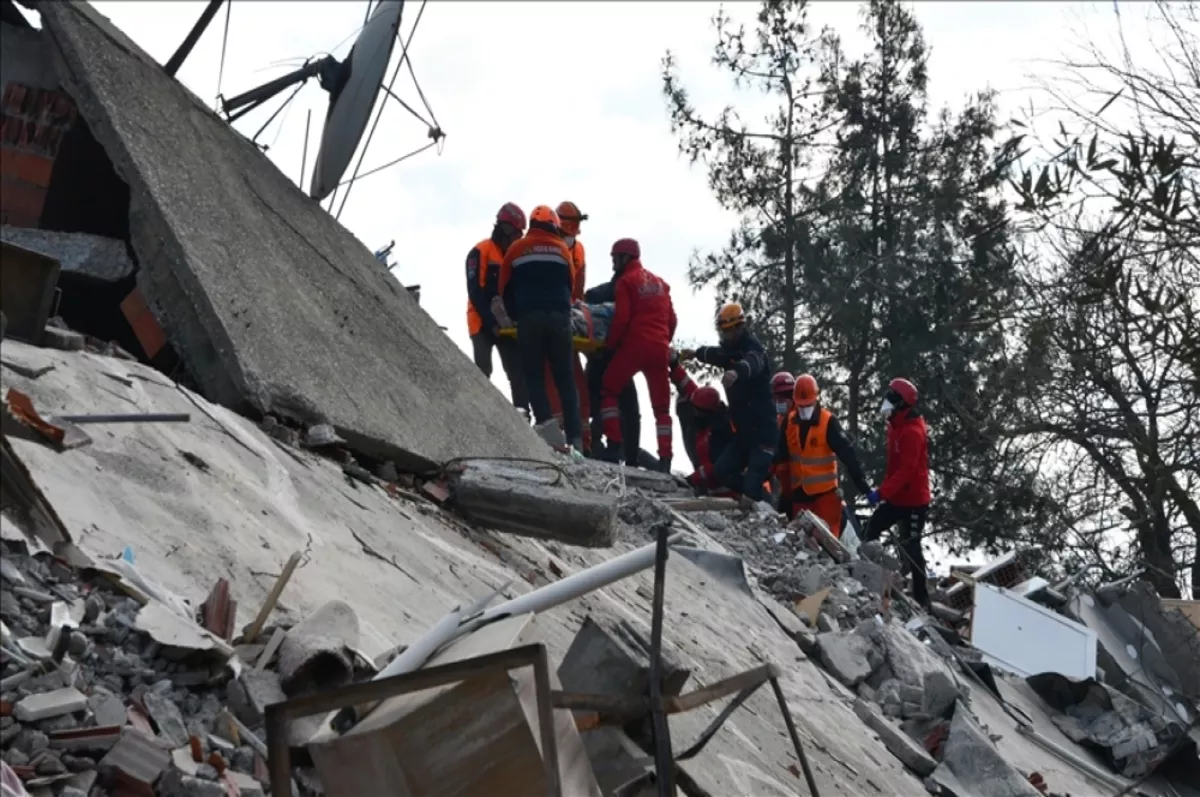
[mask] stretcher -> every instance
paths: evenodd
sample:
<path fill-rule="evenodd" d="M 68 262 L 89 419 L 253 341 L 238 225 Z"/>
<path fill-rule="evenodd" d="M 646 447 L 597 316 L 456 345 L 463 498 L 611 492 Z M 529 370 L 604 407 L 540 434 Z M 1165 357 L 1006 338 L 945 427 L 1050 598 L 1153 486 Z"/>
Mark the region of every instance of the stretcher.
<path fill-rule="evenodd" d="M 593 354 L 603 348 L 603 342 L 586 336 L 579 336 L 577 335 L 573 337 L 574 350 L 578 353 L 589 354 Z M 504 337 L 516 339 L 517 335 L 517 329 L 513 327 L 499 329 L 499 334 Z"/>

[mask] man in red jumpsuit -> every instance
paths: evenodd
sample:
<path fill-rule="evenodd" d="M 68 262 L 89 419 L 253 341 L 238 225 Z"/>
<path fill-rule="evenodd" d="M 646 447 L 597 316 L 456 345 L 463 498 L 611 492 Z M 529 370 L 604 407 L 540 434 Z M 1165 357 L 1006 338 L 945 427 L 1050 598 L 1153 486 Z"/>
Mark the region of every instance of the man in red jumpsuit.
<path fill-rule="evenodd" d="M 613 354 L 605 372 L 601 392 L 601 414 L 604 424 L 604 432 L 611 448 L 618 452 L 622 450 L 622 430 L 618 401 L 620 393 L 636 374 L 642 373 L 645 377 L 655 419 L 660 471 L 669 474 L 672 456 L 672 421 L 670 413 L 670 386 L 669 377 L 670 345 L 677 323 L 668 283 L 644 268 L 640 259 L 640 246 L 634 239 L 621 239 L 614 243 L 611 252 L 614 273 L 616 277 L 614 311 L 605 345 Z"/>
<path fill-rule="evenodd" d="M 698 495 L 708 495 L 720 497 L 736 497 L 735 493 L 722 485 L 716 474 L 714 464 L 733 438 L 734 434 L 728 410 L 716 389 L 711 387 L 697 387 L 685 373 L 686 383 L 692 390 L 685 399 L 682 392 L 684 388 L 679 379 L 675 382 L 681 389 L 681 402 L 686 402 L 692 411 L 690 429 L 694 436 L 692 440 L 684 440 L 695 471 L 686 479 Z"/>
<path fill-rule="evenodd" d="M 875 540 L 893 526 L 899 525 L 899 548 L 912 573 L 913 598 L 924 606 L 929 607 L 926 572 L 927 567 L 922 548 L 921 539 L 931 498 L 928 463 L 927 427 L 923 418 L 916 414 L 917 390 L 910 380 L 898 378 L 891 381 L 881 411 L 888 423 L 885 479 L 878 489 L 869 492 L 868 499 L 875 508 L 867 527 L 864 541 Z"/>

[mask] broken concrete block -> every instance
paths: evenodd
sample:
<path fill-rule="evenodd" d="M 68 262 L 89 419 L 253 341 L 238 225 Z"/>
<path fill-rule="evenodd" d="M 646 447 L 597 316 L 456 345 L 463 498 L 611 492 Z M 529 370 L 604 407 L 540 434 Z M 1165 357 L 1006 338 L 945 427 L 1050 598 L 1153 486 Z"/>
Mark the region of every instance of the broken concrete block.
<path fill-rule="evenodd" d="M 72 233 L 4 225 L 0 230 L 0 240 L 43 254 L 59 261 L 63 274 L 76 274 L 107 282 L 119 281 L 133 274 L 134 265 L 122 240 L 83 233 Z"/>
<path fill-rule="evenodd" d="M 945 718 L 956 702 L 963 697 L 958 685 L 951 674 L 944 671 L 938 670 L 926 673 L 923 686 L 922 707 L 922 712 L 932 718 Z"/>
<path fill-rule="evenodd" d="M 248 669 L 242 672 L 238 679 L 231 681 L 227 688 L 227 700 L 228 706 L 238 718 L 247 725 L 254 726 L 261 724 L 265 717 L 264 711 L 267 706 L 273 703 L 286 701 L 287 697 L 282 688 L 280 676 L 276 673 L 264 670 Z"/>
<path fill-rule="evenodd" d="M 820 660 L 827 670 L 849 688 L 853 688 L 873 674 L 883 661 L 882 655 L 868 637 L 852 632 L 832 632 L 819 634 L 817 638 L 817 649 Z"/>
<path fill-rule="evenodd" d="M 647 695 L 650 682 L 649 629 L 639 629 L 634 623 L 627 620 L 616 621 L 605 618 L 598 620 L 590 616 L 585 619 L 558 668 L 558 675 L 567 691 L 619 695 Z M 667 696 L 680 694 L 690 674 L 678 653 L 664 640 L 661 654 L 663 679 L 662 693 Z"/>
<path fill-rule="evenodd" d="M 85 709 L 88 704 L 87 697 L 72 687 L 66 687 L 42 694 L 32 695 L 21 700 L 14 706 L 14 716 L 20 722 L 31 722 L 53 718 Z"/>
<path fill-rule="evenodd" d="M 70 330 L 46 326 L 42 342 L 45 347 L 66 351 L 82 351 L 86 345 L 86 336 Z"/>
<path fill-rule="evenodd" d="M 452 794 L 461 797 L 520 797 L 547 792 L 531 667 L 507 671 L 491 671 L 440 688 L 389 698 L 343 736 L 326 729 L 308 745 L 327 797 L 360 797 L 385 794 L 396 797 Z M 492 623 L 451 644 L 428 663 L 431 667 L 533 643 L 537 638 L 534 618 L 525 614 Z M 601 797 L 570 711 L 553 712 L 562 797 Z M 551 689 L 562 688 L 551 671 Z"/>
<path fill-rule="evenodd" d="M 965 705 L 959 703 L 955 708 L 948 735 L 943 747 L 942 764 L 950 770 L 969 794 L 979 797 L 1038 797 L 1039 793 L 1021 774 L 1002 757 L 996 747 L 971 716 Z"/>
<path fill-rule="evenodd" d="M 525 536 L 554 539 L 565 543 L 586 547 L 607 547 L 613 545 L 618 504 L 616 497 L 564 488 L 539 485 L 496 477 L 477 469 L 469 468 L 452 481 L 451 489 L 455 508 L 468 520 L 504 532 Z"/>
<path fill-rule="evenodd" d="M 159 735 L 172 747 L 182 747 L 188 743 L 189 734 L 180 711 L 170 698 L 158 691 L 153 689 L 145 691 L 142 695 L 142 703 L 157 727 Z"/>
<path fill-rule="evenodd" d="M 170 763 L 170 754 L 157 740 L 132 727 L 123 728 L 121 738 L 99 763 L 98 767 L 115 785 L 127 787 L 136 794 L 152 794 L 152 787 Z"/>
<path fill-rule="evenodd" d="M 92 712 L 97 726 L 115 726 L 123 725 L 126 720 L 126 707 L 122 698 L 102 689 L 96 689 L 88 699 L 88 705 Z"/>
<path fill-rule="evenodd" d="M 350 682 L 353 677 L 353 662 L 348 650 L 359 644 L 359 622 L 354 610 L 343 601 L 330 601 L 289 630 L 279 648 L 278 669 L 285 694 L 294 696 L 310 689 L 317 690 L 335 688 Z"/>
<path fill-rule="evenodd" d="M 860 698 L 855 702 L 854 709 L 856 715 L 874 731 L 878 734 L 886 747 L 907 767 L 921 777 L 931 774 L 937 766 L 936 762 L 921 745 L 884 717 L 868 702 Z"/>

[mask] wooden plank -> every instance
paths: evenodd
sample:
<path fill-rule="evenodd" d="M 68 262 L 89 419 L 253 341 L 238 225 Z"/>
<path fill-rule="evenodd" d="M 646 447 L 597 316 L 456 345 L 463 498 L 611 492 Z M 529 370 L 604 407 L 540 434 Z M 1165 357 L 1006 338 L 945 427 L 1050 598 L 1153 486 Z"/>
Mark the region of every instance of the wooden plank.
<path fill-rule="evenodd" d="M 269 616 L 274 609 L 283 591 L 302 558 L 302 552 L 296 551 L 288 560 L 281 573 L 277 578 L 272 588 L 254 620 L 245 632 L 243 641 L 247 643 L 254 641 L 261 632 Z"/>

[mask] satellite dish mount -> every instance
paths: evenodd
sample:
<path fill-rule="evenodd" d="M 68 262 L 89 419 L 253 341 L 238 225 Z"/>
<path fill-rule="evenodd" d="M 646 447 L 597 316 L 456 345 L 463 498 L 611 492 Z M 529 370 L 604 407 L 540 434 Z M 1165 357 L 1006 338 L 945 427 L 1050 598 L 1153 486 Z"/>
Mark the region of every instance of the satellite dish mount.
<path fill-rule="evenodd" d="M 326 56 L 319 59 L 307 61 L 301 68 L 280 77 L 261 86 L 229 99 L 222 98 L 221 102 L 227 121 L 232 122 L 262 105 L 289 87 L 305 82 L 313 77 L 317 77 L 321 87 L 335 97 L 349 77 L 349 60 L 344 64 L 331 56 Z"/>

